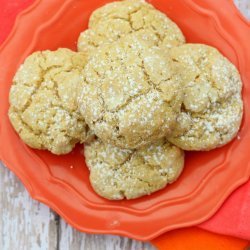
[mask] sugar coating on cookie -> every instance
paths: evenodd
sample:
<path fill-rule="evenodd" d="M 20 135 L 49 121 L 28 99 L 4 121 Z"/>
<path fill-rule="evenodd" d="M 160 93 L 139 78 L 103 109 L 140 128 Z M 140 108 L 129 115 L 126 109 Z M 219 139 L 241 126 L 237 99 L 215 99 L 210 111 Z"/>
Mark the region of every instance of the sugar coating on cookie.
<path fill-rule="evenodd" d="M 95 191 L 101 196 L 111 200 L 132 199 L 153 193 L 163 188 L 168 184 L 173 182 L 178 178 L 182 171 L 184 164 L 184 152 L 180 149 L 166 141 L 166 139 L 162 139 L 150 145 L 134 150 L 121 149 L 109 144 L 105 144 L 98 139 L 84 146 L 84 151 L 86 163 L 90 170 L 90 182 Z"/>
<path fill-rule="evenodd" d="M 78 53 L 65 49 L 59 49 L 56 51 L 48 51 L 36 52 L 30 55 L 19 68 L 13 80 L 13 84 L 10 91 L 9 99 L 10 103 L 9 114 L 10 121 L 22 140 L 32 148 L 41 149 L 46 149 L 55 154 L 65 154 L 71 151 L 77 142 L 84 142 L 89 136 L 89 130 L 84 120 L 78 111 L 77 99 L 83 80 L 80 73 L 83 69 L 86 63 L 86 56 L 82 53 Z"/>
<path fill-rule="evenodd" d="M 116 41 L 122 37 L 133 32 L 144 31 L 147 35 L 147 39 L 153 39 L 156 44 L 162 48 L 167 49 L 185 43 L 185 39 L 181 31 L 176 24 L 172 21 L 164 14 L 154 8 L 151 4 L 138 0 L 125 0 L 127 1 L 122 1 L 110 3 L 98 9 L 92 13 L 89 23 L 89 29 L 81 33 L 78 40 L 78 50 L 90 53 L 96 49 L 96 48 L 104 43 Z"/>
<path fill-rule="evenodd" d="M 140 146 L 145 145 L 166 135 L 170 135 L 176 124 L 176 119 L 179 112 L 182 99 L 182 91 L 179 82 L 171 68 L 168 58 L 160 48 L 156 47 L 151 47 L 146 43 L 138 38 L 136 34 L 131 34 L 112 44 L 108 44 L 97 49 L 96 53 L 88 62 L 84 70 L 85 83 L 83 87 L 82 95 L 79 99 L 79 108 L 84 116 L 87 123 L 97 136 L 105 142 L 124 148 L 136 148 Z"/>
<path fill-rule="evenodd" d="M 181 75 L 184 87 L 184 97 L 182 107 L 182 111 L 178 119 L 178 125 L 176 134 L 168 140 L 185 150 L 210 150 L 224 145 L 234 138 L 238 131 L 242 120 L 243 106 L 241 94 L 242 84 L 240 76 L 235 66 L 231 63 L 214 48 L 205 45 L 195 44 L 186 44 L 170 50 L 170 56 L 176 69 L 177 73 Z"/>

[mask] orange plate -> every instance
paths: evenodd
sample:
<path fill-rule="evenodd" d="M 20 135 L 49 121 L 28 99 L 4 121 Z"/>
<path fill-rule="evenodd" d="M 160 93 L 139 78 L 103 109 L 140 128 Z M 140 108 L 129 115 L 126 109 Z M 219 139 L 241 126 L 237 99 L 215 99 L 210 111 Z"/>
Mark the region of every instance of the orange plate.
<path fill-rule="evenodd" d="M 0 99 L 0 117 L 1 121 L 0 134 L 0 156 L 4 163 L 21 179 L 33 198 L 46 204 L 56 211 L 71 225 L 84 232 L 117 234 L 141 240 L 149 240 L 169 230 L 194 225 L 204 221 L 214 214 L 231 192 L 243 183 L 247 181 L 250 174 L 250 155 L 248 151 L 250 139 L 250 104 L 250 79 L 250 72 L 249 68 L 250 56 L 249 42 L 250 38 L 250 29 L 249 24 L 239 13 L 232 1 L 226 0 L 215 1 L 207 0 L 151 0 L 152 4 L 164 12 L 180 26 L 189 42 L 199 42 L 215 46 L 239 68 L 244 84 L 243 94 L 245 106 L 244 120 L 238 138 L 228 145 L 222 148 L 208 152 L 187 153 L 185 171 L 177 182 L 150 196 L 130 201 L 109 201 L 101 198 L 93 192 L 88 179 L 89 173 L 81 153 L 81 146 L 77 147 L 71 154 L 64 156 L 55 156 L 48 152 L 33 150 L 24 145 L 12 128 L 7 117 L 8 103 L 8 96 L 12 78 L 20 64 L 28 55 L 37 50 L 54 49 L 65 47 L 76 49 L 76 43 L 79 33 L 87 28 L 88 19 L 91 12 L 109 1 L 105 0 L 38 0 L 18 17 L 14 28 L 11 34 L 0 50 L 0 80 L 1 84 Z"/>

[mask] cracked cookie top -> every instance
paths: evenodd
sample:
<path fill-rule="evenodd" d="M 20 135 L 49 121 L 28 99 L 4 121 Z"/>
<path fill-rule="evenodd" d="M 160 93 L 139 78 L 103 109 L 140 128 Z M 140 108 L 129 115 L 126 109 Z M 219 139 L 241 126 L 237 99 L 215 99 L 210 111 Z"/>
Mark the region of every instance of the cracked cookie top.
<path fill-rule="evenodd" d="M 85 83 L 83 85 L 82 95 L 79 99 L 79 107 L 87 123 L 97 136 L 105 142 L 124 148 L 134 148 L 151 143 L 151 142 L 167 135 L 171 134 L 176 124 L 176 119 L 179 112 L 182 99 L 182 91 L 178 80 L 171 68 L 170 61 L 163 51 L 157 47 L 151 47 L 135 33 L 121 39 L 113 44 L 107 44 L 97 49 L 96 53 L 88 62 L 84 70 Z"/>
<path fill-rule="evenodd" d="M 238 131 L 242 120 L 243 105 L 241 95 L 242 84 L 240 76 L 235 66 L 231 63 L 214 48 L 206 45 L 196 44 L 187 44 L 177 47 L 170 50 L 170 55 L 173 64 L 177 72 L 181 77 L 184 88 L 184 97 L 182 107 L 182 111 L 178 119 L 178 127 L 175 135 L 169 139 L 174 144 L 186 150 L 209 150 L 224 145 L 234 138 Z"/>
<path fill-rule="evenodd" d="M 13 84 L 10 91 L 9 102 L 10 100 L 9 116 L 11 123 L 24 142 L 33 148 L 40 149 L 46 149 L 55 154 L 65 154 L 71 151 L 77 142 L 83 142 L 88 138 L 89 134 L 88 128 L 84 120 L 78 111 L 77 100 L 77 96 L 82 85 L 83 80 L 80 73 L 86 64 L 86 57 L 84 54 L 71 51 L 67 49 L 59 49 L 56 51 L 48 51 L 36 52 L 28 57 L 18 70 L 13 80 Z"/>
<path fill-rule="evenodd" d="M 121 149 L 109 144 L 105 144 L 98 139 L 90 143 L 85 145 L 84 149 L 85 159 L 90 171 L 90 182 L 95 191 L 101 196 L 111 200 L 132 199 L 151 194 L 152 193 L 163 188 L 168 184 L 174 182 L 179 176 L 182 171 L 184 164 L 184 152 L 180 149 L 166 141 L 166 139 L 162 139 L 150 145 L 135 150 Z"/>
<path fill-rule="evenodd" d="M 78 50 L 90 53 L 96 49 L 99 46 L 104 43 L 116 41 L 126 35 L 134 32 L 143 31 L 146 35 L 147 39 L 151 39 L 160 47 L 166 49 L 185 43 L 185 39 L 181 31 L 176 24 L 172 21 L 164 14 L 157 10 L 151 5 L 144 1 L 136 0 L 125 0 L 127 1 L 122 1 L 110 3 L 98 9 L 92 13 L 89 23 L 89 29 L 81 33 L 78 40 Z"/>

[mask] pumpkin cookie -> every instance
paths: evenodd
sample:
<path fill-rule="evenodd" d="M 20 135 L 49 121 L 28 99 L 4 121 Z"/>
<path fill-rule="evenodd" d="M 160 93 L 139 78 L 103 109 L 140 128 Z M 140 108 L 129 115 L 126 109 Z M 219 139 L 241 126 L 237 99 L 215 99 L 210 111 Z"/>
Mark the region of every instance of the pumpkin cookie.
<path fill-rule="evenodd" d="M 33 148 L 40 149 L 46 149 L 55 154 L 65 154 L 71 151 L 77 142 L 82 142 L 86 141 L 90 134 L 87 126 L 84 120 L 77 110 L 78 106 L 76 100 L 83 80 L 80 73 L 86 64 L 86 57 L 84 54 L 71 51 L 67 49 L 59 49 L 56 51 L 50 51 L 36 52 L 28 57 L 18 70 L 13 80 L 9 98 L 10 102 L 9 115 L 10 120 L 14 128 L 24 142 Z"/>
<path fill-rule="evenodd" d="M 127 1 L 122 1 L 110 3 L 98 9 L 91 14 L 89 26 L 91 28 L 81 33 L 78 42 L 78 50 L 90 53 L 103 43 L 116 41 L 122 37 L 133 32 L 144 31 L 146 39 L 152 39 L 160 47 L 165 49 L 180 45 L 185 43 L 185 39 L 181 31 L 176 24 L 172 21 L 164 14 L 157 10 L 151 5 L 144 1 L 132 0 L 125 0 Z"/>
<path fill-rule="evenodd" d="M 107 44 L 98 48 L 95 54 L 88 62 L 84 70 L 85 83 L 83 86 L 82 96 L 79 100 L 79 107 L 87 123 L 96 135 L 102 139 L 105 143 L 109 143 L 122 148 L 136 148 L 140 146 L 148 144 L 155 140 L 171 134 L 176 124 L 176 118 L 180 111 L 180 107 L 182 100 L 182 90 L 177 78 L 171 68 L 170 62 L 162 50 L 157 47 L 153 47 L 149 46 L 134 33 L 119 40 L 111 44 Z"/>
<path fill-rule="evenodd" d="M 176 69 L 177 73 L 181 75 L 184 87 L 184 98 L 182 106 L 182 111 L 178 119 L 178 128 L 174 136 L 168 140 L 184 150 L 210 150 L 224 145 L 234 138 L 238 131 L 242 120 L 243 106 L 241 94 L 242 83 L 238 72 L 234 65 L 219 53 L 216 49 L 209 46 L 197 44 L 186 44 L 170 50 L 170 56 Z"/>
<path fill-rule="evenodd" d="M 168 184 L 174 182 L 179 176 L 182 171 L 184 164 L 184 152 L 180 149 L 166 141 L 166 139 L 162 139 L 150 145 L 134 150 L 121 149 L 111 145 L 103 143 L 98 139 L 93 142 L 85 145 L 84 152 L 87 165 L 90 170 L 90 181 L 95 191 L 101 196 L 111 200 L 132 199 L 151 194 L 152 193 L 163 188 Z"/>

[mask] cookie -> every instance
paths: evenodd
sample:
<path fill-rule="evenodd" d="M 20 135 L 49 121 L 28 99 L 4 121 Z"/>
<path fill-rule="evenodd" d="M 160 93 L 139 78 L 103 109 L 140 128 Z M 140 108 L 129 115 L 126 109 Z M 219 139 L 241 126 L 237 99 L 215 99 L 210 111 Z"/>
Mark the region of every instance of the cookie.
<path fill-rule="evenodd" d="M 135 0 L 125 0 L 127 1 L 122 1 L 110 3 L 98 9 L 91 14 L 89 25 L 89 29 L 81 33 L 78 40 L 78 50 L 90 53 L 96 49 L 96 48 L 104 43 L 116 41 L 122 37 L 131 33 L 140 31 L 144 31 L 148 39 L 151 38 L 160 48 L 167 49 L 185 43 L 185 39 L 181 31 L 176 24 L 172 21 L 164 14 L 157 10 L 151 5 L 143 1 Z"/>
<path fill-rule="evenodd" d="M 79 108 L 92 131 L 106 143 L 109 143 L 119 147 L 131 149 L 148 144 L 158 139 L 171 134 L 176 124 L 176 118 L 180 111 L 180 107 L 182 100 L 182 90 L 177 78 L 171 68 L 170 62 L 168 58 L 160 48 L 149 46 L 134 33 L 123 38 L 111 44 L 107 44 L 98 48 L 95 54 L 88 62 L 84 70 L 85 81 L 81 97 L 79 99 Z"/>
<path fill-rule="evenodd" d="M 195 44 L 187 44 L 177 47 L 170 50 L 170 56 L 176 69 L 177 73 L 181 75 L 182 81 L 184 88 L 184 97 L 182 107 L 182 111 L 178 119 L 178 126 L 174 136 L 168 140 L 184 150 L 210 150 L 225 145 L 234 138 L 238 131 L 242 120 L 243 106 L 241 95 L 242 84 L 240 76 L 235 66 L 231 63 L 214 48 L 205 45 Z"/>
<path fill-rule="evenodd" d="M 104 143 L 97 139 L 93 142 L 85 145 L 84 149 L 85 159 L 90 171 L 90 182 L 95 191 L 101 196 L 111 200 L 132 199 L 153 193 L 163 188 L 168 184 L 173 183 L 179 176 L 183 170 L 184 162 L 184 152 L 180 149 L 166 141 L 166 139 L 162 139 L 150 145 L 134 150 L 121 149 L 112 145 Z"/>
<path fill-rule="evenodd" d="M 36 52 L 28 57 L 18 70 L 13 80 L 13 84 L 10 91 L 9 99 L 10 103 L 9 116 L 11 122 L 16 131 L 24 142 L 32 148 L 41 149 L 46 149 L 55 154 L 65 154 L 71 151 L 76 143 L 86 141 L 91 134 L 84 120 L 78 111 L 77 100 L 76 100 L 83 81 L 82 77 L 80 73 L 87 62 L 84 54 L 71 51 L 67 49 L 59 49 L 56 51 L 48 51 Z"/>

